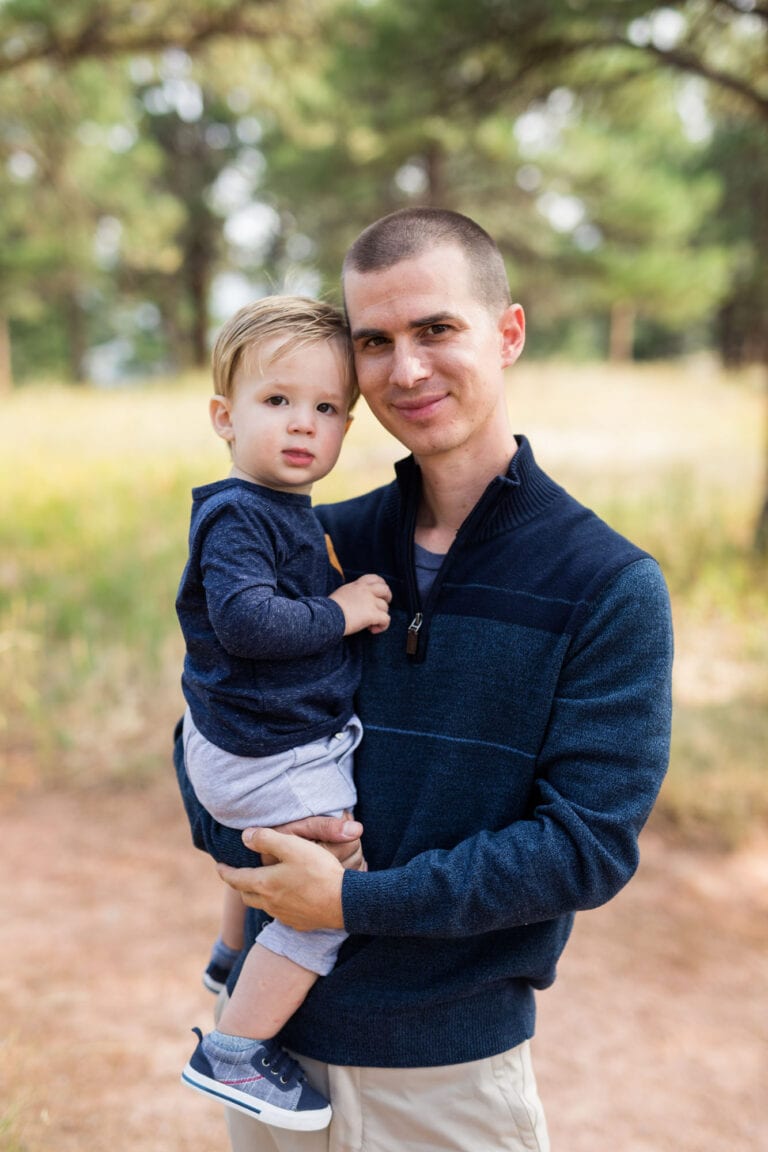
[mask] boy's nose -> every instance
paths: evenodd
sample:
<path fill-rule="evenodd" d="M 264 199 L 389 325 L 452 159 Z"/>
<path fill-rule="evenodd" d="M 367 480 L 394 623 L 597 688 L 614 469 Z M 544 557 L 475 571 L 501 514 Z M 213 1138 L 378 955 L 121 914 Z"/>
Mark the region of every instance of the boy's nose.
<path fill-rule="evenodd" d="M 288 425 L 289 431 L 298 433 L 309 434 L 314 434 L 315 428 L 315 415 L 314 410 L 300 410 L 296 409 L 291 415 Z"/>

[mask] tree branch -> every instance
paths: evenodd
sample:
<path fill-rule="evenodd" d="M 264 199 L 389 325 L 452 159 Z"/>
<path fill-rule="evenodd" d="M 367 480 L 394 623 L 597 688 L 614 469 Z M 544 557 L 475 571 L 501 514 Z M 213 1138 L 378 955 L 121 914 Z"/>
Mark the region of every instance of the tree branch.
<path fill-rule="evenodd" d="M 768 118 L 768 93 L 760 92 L 755 85 L 744 79 L 711 66 L 702 58 L 678 49 L 660 49 L 651 44 L 636 48 L 618 36 L 615 42 L 653 56 L 660 61 L 674 69 L 698 76 L 721 88 L 732 92 L 753 105 L 763 118 Z"/>
<path fill-rule="evenodd" d="M 699 56 L 681 49 L 660 49 L 651 43 L 640 45 L 634 44 L 621 35 L 617 33 L 569 41 L 561 45 L 562 52 L 574 58 L 582 53 L 612 48 L 623 48 L 637 57 L 642 56 L 651 57 L 673 69 L 701 77 L 716 86 L 734 93 L 751 105 L 762 118 L 768 119 L 768 92 L 759 91 L 756 83 L 715 67 Z"/>
<path fill-rule="evenodd" d="M 747 8 L 737 0 L 719 0 L 719 3 L 726 7 L 739 16 L 756 16 L 763 20 L 768 22 L 768 7 L 755 3 L 753 7 Z"/>
<path fill-rule="evenodd" d="M 0 76 L 45 60 L 67 67 L 87 58 L 110 58 L 115 56 L 157 52 L 172 47 L 191 53 L 217 38 L 244 37 L 253 40 L 264 40 L 275 34 L 275 24 L 268 18 L 282 8 L 278 0 L 266 0 L 256 6 L 243 0 L 225 9 L 195 16 L 187 14 L 182 21 L 163 20 L 142 26 L 108 18 L 110 14 L 102 12 L 73 32 L 65 34 L 51 28 L 36 39 L 23 44 L 24 30 L 20 28 L 17 33 L 4 36 L 5 48 L 0 48 Z M 300 35 L 293 21 L 280 20 L 280 35 Z"/>

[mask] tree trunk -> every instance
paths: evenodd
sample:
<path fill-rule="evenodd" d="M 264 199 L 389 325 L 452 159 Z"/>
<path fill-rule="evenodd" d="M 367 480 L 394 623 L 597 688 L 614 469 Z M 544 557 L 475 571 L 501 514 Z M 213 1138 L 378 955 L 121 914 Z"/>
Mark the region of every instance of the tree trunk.
<path fill-rule="evenodd" d="M 763 502 L 757 521 L 754 538 L 754 549 L 757 555 L 764 558 L 768 556 L 768 485 L 766 485 L 766 490 L 764 495 Z"/>
<path fill-rule="evenodd" d="M 8 394 L 12 390 L 13 384 L 10 331 L 8 317 L 0 312 L 0 395 Z"/>
<path fill-rule="evenodd" d="M 199 368 L 207 366 L 208 360 L 208 311 L 207 268 L 201 268 L 195 269 L 190 282 L 190 289 L 193 313 L 192 318 L 192 356 L 194 366 Z"/>
<path fill-rule="evenodd" d="M 189 336 L 191 344 L 190 351 L 192 365 L 197 368 L 202 368 L 208 365 L 208 301 L 213 259 L 214 245 L 211 222 L 208 216 L 201 215 L 195 225 L 195 233 L 185 247 L 184 276 L 191 312 Z"/>
<path fill-rule="evenodd" d="M 442 206 L 446 200 L 446 192 L 444 184 L 444 157 L 443 150 L 440 144 L 433 141 L 428 147 L 425 154 L 425 165 L 427 181 L 426 202 L 432 206 Z"/>
<path fill-rule="evenodd" d="M 634 334 L 636 311 L 634 306 L 627 301 L 618 301 L 611 307 L 610 320 L 609 359 L 614 363 L 629 363 L 633 358 Z"/>
<path fill-rule="evenodd" d="M 67 294 L 64 303 L 64 308 L 67 324 L 67 331 L 69 370 L 70 378 L 74 383 L 81 384 L 85 382 L 85 357 L 87 346 L 85 315 L 76 295 L 76 291 L 73 287 Z"/>
<path fill-rule="evenodd" d="M 756 522 L 753 545 L 755 553 L 762 558 L 768 557 L 768 410 L 766 416 L 765 454 L 764 487 L 762 498 L 762 504 Z M 764 362 L 765 384 L 765 401 L 768 408 L 768 359 Z"/>

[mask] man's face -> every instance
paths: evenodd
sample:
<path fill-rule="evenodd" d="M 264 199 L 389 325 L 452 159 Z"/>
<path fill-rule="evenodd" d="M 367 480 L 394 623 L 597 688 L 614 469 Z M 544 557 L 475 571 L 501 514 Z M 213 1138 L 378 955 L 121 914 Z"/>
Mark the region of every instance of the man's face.
<path fill-rule="evenodd" d="M 420 459 L 459 452 L 481 461 L 490 453 L 498 456 L 502 439 L 505 447 L 509 436 L 504 393 L 503 368 L 517 360 L 524 343 L 524 316 L 517 304 L 494 316 L 477 298 L 462 249 L 449 243 L 380 271 L 361 273 L 350 268 L 345 277 L 344 288 L 361 393 L 380 422 Z"/>

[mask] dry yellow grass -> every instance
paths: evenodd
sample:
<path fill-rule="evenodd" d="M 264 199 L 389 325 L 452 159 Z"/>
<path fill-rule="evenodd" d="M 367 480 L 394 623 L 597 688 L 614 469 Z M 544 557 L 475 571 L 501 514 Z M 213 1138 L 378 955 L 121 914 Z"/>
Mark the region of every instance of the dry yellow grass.
<path fill-rule="evenodd" d="M 224 473 L 227 456 L 207 425 L 207 380 L 196 378 L 113 392 L 29 386 L 1 401 L 0 424 L 0 783 L 26 789 L 44 781 L 90 782 L 150 776 L 167 762 L 169 730 L 181 704 L 178 682 L 181 652 L 173 608 L 174 591 L 184 558 L 189 488 Z M 707 359 L 659 367 L 626 367 L 519 364 L 509 375 L 509 403 L 513 426 L 531 437 L 539 462 L 576 495 L 660 558 L 672 588 L 677 637 L 675 754 L 661 810 L 685 829 L 720 827 L 722 840 L 731 841 L 768 814 L 761 750 L 768 736 L 768 649 L 765 580 L 749 558 L 749 544 L 764 473 L 765 398 L 757 376 L 725 377 Z M 361 402 L 335 473 L 315 487 L 316 502 L 355 494 L 388 480 L 402 449 L 379 427 Z"/>

